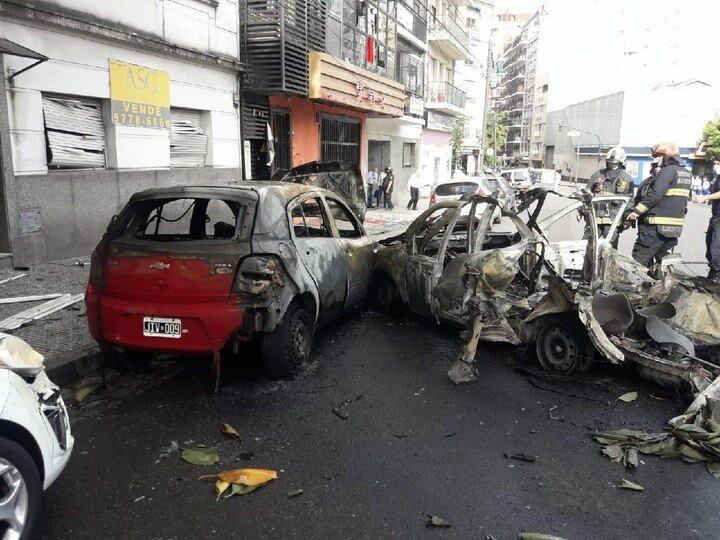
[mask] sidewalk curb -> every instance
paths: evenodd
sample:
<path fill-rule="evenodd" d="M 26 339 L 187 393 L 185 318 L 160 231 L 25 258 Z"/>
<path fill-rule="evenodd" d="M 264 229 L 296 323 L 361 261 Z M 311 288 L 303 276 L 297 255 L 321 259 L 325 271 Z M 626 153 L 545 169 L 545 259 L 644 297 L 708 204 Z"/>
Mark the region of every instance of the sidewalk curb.
<path fill-rule="evenodd" d="M 51 367 L 46 368 L 46 374 L 53 382 L 59 386 L 68 386 L 83 376 L 95 369 L 95 362 L 91 353 L 98 345 L 89 343 L 81 347 L 61 353 L 53 358 Z"/>

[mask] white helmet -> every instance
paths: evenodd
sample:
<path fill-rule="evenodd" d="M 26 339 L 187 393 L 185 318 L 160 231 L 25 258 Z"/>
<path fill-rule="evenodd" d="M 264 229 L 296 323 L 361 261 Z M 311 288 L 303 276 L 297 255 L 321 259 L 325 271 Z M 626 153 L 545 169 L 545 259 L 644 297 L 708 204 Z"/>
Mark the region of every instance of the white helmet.
<path fill-rule="evenodd" d="M 615 164 L 622 167 L 625 163 L 627 158 L 625 150 L 621 146 L 617 146 L 610 149 L 606 155 L 605 161 L 608 165 Z"/>

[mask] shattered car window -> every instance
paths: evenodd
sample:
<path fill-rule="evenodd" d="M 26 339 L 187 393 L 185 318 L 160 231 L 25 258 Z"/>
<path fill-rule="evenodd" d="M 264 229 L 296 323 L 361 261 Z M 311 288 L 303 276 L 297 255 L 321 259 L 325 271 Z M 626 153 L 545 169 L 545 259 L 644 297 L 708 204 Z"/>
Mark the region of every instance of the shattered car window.
<path fill-rule="evenodd" d="M 244 208 L 238 201 L 204 198 L 173 198 L 171 199 L 154 199 L 138 201 L 127 206 L 119 218 L 118 224 L 113 231 L 117 236 L 155 242 L 164 242 L 231 239 L 236 235 L 237 228 L 244 218 Z"/>
<path fill-rule="evenodd" d="M 349 214 L 347 210 L 341 206 L 338 202 L 332 199 L 326 199 L 329 209 L 339 233 L 340 237 L 347 238 L 359 238 L 362 234 L 353 217 Z"/>
<path fill-rule="evenodd" d="M 294 207 L 291 212 L 292 224 L 296 237 L 300 238 L 311 237 L 332 237 L 331 230 L 327 223 L 322 207 L 321 200 L 314 198 L 305 201 Z"/>

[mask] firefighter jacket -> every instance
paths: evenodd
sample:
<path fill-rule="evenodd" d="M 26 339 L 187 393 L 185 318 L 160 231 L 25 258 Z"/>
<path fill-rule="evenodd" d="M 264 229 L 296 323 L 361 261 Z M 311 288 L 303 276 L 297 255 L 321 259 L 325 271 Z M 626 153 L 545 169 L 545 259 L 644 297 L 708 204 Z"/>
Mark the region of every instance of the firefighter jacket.
<path fill-rule="evenodd" d="M 647 187 L 641 199 L 635 206 L 635 211 L 641 215 L 641 223 L 657 226 L 658 232 L 667 238 L 678 238 L 682 231 L 688 201 L 690 196 L 692 181 L 692 176 L 683 166 L 680 160 L 676 158 L 666 158 L 661 169 Z"/>
<path fill-rule="evenodd" d="M 621 195 L 632 196 L 633 184 L 632 178 L 623 168 L 613 169 L 606 168 L 598 171 L 591 176 L 587 186 L 595 196 Z M 596 220 L 599 225 L 611 225 L 618 211 L 619 204 L 608 203 L 599 203 L 595 205 L 596 213 Z"/>

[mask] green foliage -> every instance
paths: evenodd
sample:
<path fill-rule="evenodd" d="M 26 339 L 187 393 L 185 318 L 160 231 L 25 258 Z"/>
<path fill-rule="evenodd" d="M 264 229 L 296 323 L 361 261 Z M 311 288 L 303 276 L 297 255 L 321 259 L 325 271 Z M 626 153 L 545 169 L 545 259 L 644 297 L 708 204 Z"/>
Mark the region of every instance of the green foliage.
<path fill-rule="evenodd" d="M 456 119 L 455 125 L 451 133 L 452 163 L 452 170 L 455 170 L 459 164 L 466 135 L 466 119 L 463 115 Z"/>
<path fill-rule="evenodd" d="M 707 142 L 706 152 L 709 160 L 720 159 L 720 120 L 708 122 L 703 130 L 703 140 Z"/>
<path fill-rule="evenodd" d="M 507 113 L 503 111 L 500 112 L 490 111 L 489 110 L 486 123 L 485 144 L 485 149 L 494 149 L 494 156 L 485 154 L 485 163 L 488 167 L 494 165 L 496 156 L 502 153 L 501 151 L 504 147 L 507 137 L 508 132 L 507 121 Z"/>

